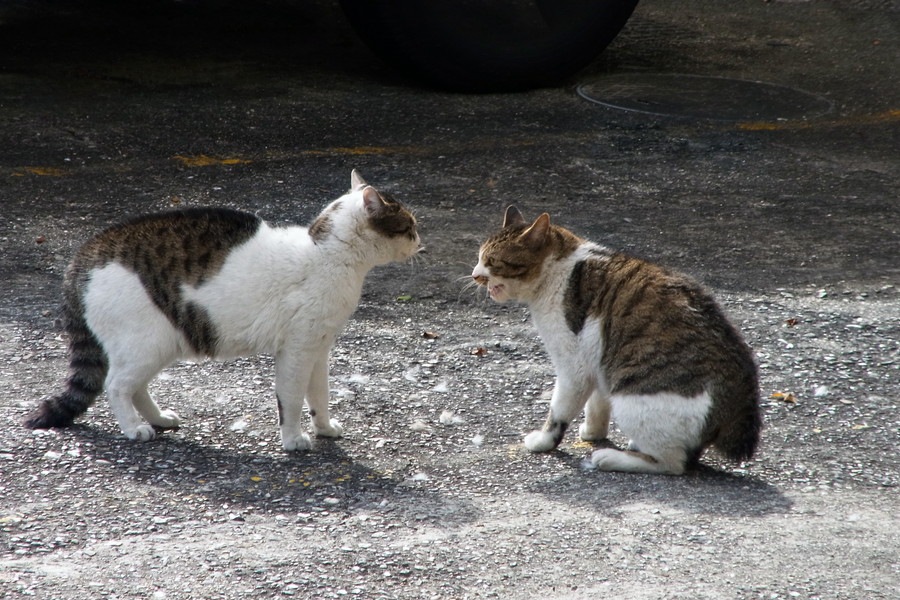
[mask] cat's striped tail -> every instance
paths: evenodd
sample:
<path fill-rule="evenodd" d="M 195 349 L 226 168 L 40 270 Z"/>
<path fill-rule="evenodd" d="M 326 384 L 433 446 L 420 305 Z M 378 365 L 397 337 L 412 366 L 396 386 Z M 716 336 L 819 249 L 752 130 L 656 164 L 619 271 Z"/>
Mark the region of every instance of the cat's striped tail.
<path fill-rule="evenodd" d="M 715 447 L 728 458 L 736 462 L 740 462 L 752 458 L 758 446 L 763 425 L 761 410 L 759 404 L 759 396 L 754 378 L 754 384 L 746 386 L 741 399 L 736 404 L 734 412 L 729 420 L 720 429 L 717 437 L 714 442 Z"/>
<path fill-rule="evenodd" d="M 64 391 L 42 401 L 24 420 L 24 426 L 31 429 L 41 429 L 70 426 L 75 418 L 84 413 L 102 391 L 108 368 L 108 359 L 102 347 L 85 322 L 80 300 L 74 291 L 70 291 L 63 307 L 63 325 L 69 337 L 69 373 Z"/>

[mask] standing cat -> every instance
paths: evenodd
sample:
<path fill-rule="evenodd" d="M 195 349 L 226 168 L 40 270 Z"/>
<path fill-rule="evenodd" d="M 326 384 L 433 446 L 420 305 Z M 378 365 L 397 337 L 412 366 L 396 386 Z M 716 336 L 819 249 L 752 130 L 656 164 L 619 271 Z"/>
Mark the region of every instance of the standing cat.
<path fill-rule="evenodd" d="M 758 443 L 761 426 L 757 370 L 749 348 L 709 294 L 690 278 L 582 239 L 551 222 L 546 212 L 529 225 L 515 207 L 507 208 L 502 229 L 482 244 L 473 277 L 495 301 L 519 300 L 526 303 L 556 370 L 556 382 L 544 428 L 526 435 L 523 443 L 532 453 L 556 449 L 571 421 L 585 408 L 585 420 L 579 431 L 583 441 L 598 441 L 607 438 L 610 416 L 631 440 L 627 450 L 601 449 L 592 453 L 592 464 L 603 470 L 679 474 L 711 444 L 735 461 L 751 458 Z"/>
<path fill-rule="evenodd" d="M 329 416 L 328 357 L 336 337 L 358 304 L 365 275 L 375 266 L 409 258 L 420 249 L 415 219 L 402 205 L 368 185 L 354 169 L 351 175 L 351 191 L 330 204 L 309 227 L 271 227 L 254 214 L 219 208 L 187 209 L 140 217 L 100 233 L 80 249 L 65 273 L 63 319 L 69 336 L 70 372 L 64 392 L 42 402 L 24 421 L 28 428 L 65 427 L 88 409 L 105 385 L 112 411 L 127 438 L 146 441 L 155 437 L 155 428 L 174 428 L 180 424 L 176 412 L 160 409 L 147 392 L 148 383 L 158 372 L 178 359 L 204 356 L 222 358 L 265 352 L 275 355 L 277 405 L 282 444 L 286 450 L 302 450 L 312 446 L 301 420 L 305 398 L 316 436 L 340 437 L 343 427 Z"/>

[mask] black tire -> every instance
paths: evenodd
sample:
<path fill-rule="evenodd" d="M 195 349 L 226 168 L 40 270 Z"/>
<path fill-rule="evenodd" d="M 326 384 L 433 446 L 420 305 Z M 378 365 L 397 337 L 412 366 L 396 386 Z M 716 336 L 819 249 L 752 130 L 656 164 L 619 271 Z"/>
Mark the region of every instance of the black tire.
<path fill-rule="evenodd" d="M 638 0 L 341 0 L 342 7 L 354 29 L 375 54 L 412 77 L 437 87 L 454 91 L 477 92 L 515 91 L 560 84 L 586 66 L 615 38 L 633 12 Z"/>

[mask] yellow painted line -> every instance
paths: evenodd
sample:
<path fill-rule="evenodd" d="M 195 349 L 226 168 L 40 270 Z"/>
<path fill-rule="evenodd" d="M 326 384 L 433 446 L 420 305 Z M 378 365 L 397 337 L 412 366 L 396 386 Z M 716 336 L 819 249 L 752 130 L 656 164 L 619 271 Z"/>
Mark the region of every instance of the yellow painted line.
<path fill-rule="evenodd" d="M 336 155 L 357 156 L 378 156 L 399 154 L 419 156 L 430 155 L 452 152 L 464 152 L 476 150 L 487 151 L 500 147 L 504 148 L 527 147 L 536 145 L 540 140 L 529 139 L 525 140 L 516 140 L 491 138 L 483 140 L 472 140 L 463 144 L 451 144 L 439 146 L 371 146 L 335 147 L 319 149 L 303 150 L 297 153 L 302 156 L 332 156 Z M 571 141 L 572 136 L 567 136 L 566 140 Z"/>
<path fill-rule="evenodd" d="M 195 156 L 175 155 L 173 158 L 188 167 L 203 167 L 219 165 L 231 165 L 248 164 L 253 161 L 234 157 L 224 158 L 220 158 L 212 157 L 204 154 L 194 155 Z"/>
<path fill-rule="evenodd" d="M 757 122 L 742 122 L 737 125 L 738 129 L 745 131 L 782 131 L 832 128 L 865 125 L 876 125 L 900 122 L 900 110 L 895 109 L 869 115 L 850 116 L 845 118 L 813 121 Z"/>
<path fill-rule="evenodd" d="M 21 177 L 29 174 L 39 176 L 58 177 L 66 174 L 65 170 L 53 167 L 27 166 L 16 169 L 13 173 L 13 176 Z"/>
<path fill-rule="evenodd" d="M 356 147 L 336 147 L 318 150 L 308 150 L 299 152 L 301 155 L 312 156 L 340 155 L 355 156 L 375 155 L 406 154 L 414 154 L 421 153 L 424 149 L 419 147 L 401 146 L 360 146 Z"/>

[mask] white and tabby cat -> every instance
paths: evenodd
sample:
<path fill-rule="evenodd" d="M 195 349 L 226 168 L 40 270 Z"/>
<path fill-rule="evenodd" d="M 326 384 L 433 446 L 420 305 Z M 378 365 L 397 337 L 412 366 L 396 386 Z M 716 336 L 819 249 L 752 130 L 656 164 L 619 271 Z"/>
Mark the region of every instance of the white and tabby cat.
<path fill-rule="evenodd" d="M 328 356 L 336 337 L 357 306 L 365 275 L 375 266 L 409 258 L 421 248 L 415 219 L 401 204 L 370 186 L 353 170 L 350 192 L 330 204 L 309 227 L 272 227 L 253 214 L 220 208 L 185 209 L 140 217 L 102 232 L 82 246 L 65 272 L 63 322 L 69 336 L 70 372 L 64 392 L 42 402 L 24 421 L 29 428 L 65 427 L 87 410 L 105 386 L 112 411 L 129 439 L 150 440 L 158 429 L 178 427 L 177 413 L 159 408 L 148 393 L 147 385 L 160 370 L 179 359 L 205 356 L 223 358 L 266 352 L 275 355 L 278 416 L 284 449 L 301 450 L 312 446 L 302 419 L 305 398 L 315 435 L 333 437 L 342 435 L 342 426 L 329 416 Z"/>
<path fill-rule="evenodd" d="M 532 452 L 550 451 L 559 445 L 571 421 L 586 409 L 579 436 L 588 442 L 606 439 L 611 416 L 630 441 L 628 450 L 598 449 L 590 460 L 601 470 L 679 474 L 711 444 L 733 460 L 745 460 L 755 452 L 761 427 L 757 370 L 750 350 L 710 295 L 695 282 L 685 276 L 582 239 L 567 230 L 552 224 L 546 212 L 529 224 L 512 205 L 506 212 L 502 229 L 482 244 L 473 277 L 495 301 L 520 300 L 529 306 L 533 321 L 555 366 L 556 382 L 544 428 L 526 435 L 524 444 Z"/>

